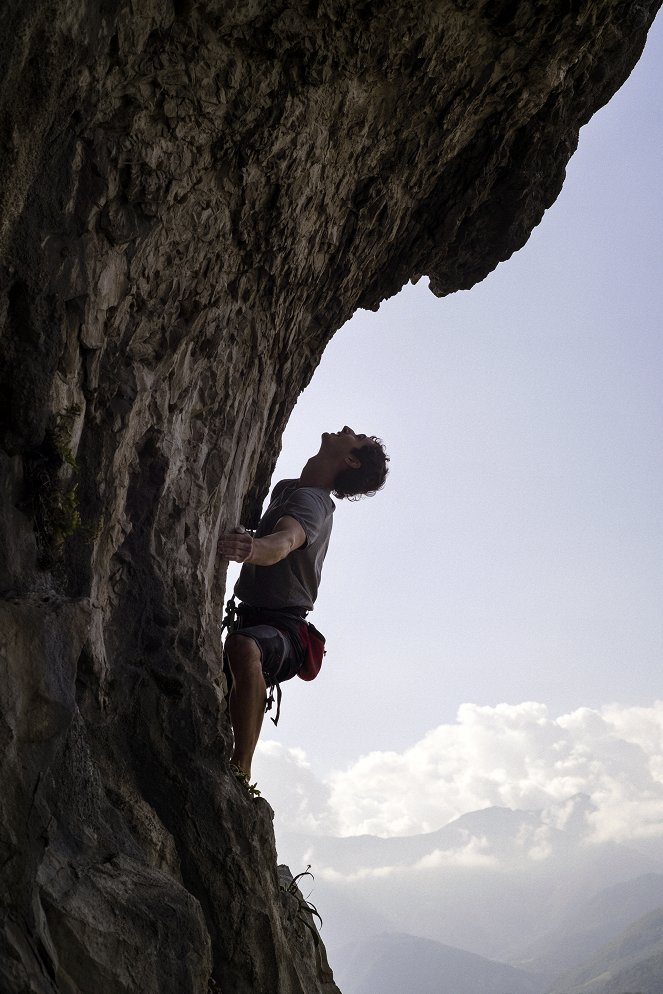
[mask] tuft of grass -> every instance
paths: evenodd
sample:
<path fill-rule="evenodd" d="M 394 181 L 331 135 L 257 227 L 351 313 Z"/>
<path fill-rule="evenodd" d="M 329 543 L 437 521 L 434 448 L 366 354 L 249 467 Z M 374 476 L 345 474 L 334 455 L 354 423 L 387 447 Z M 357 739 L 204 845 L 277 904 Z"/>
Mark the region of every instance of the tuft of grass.
<path fill-rule="evenodd" d="M 43 562 L 48 565 L 67 539 L 78 532 L 85 541 L 93 541 L 99 532 L 100 522 L 95 526 L 83 525 L 79 506 L 76 477 L 80 471 L 71 447 L 71 441 L 75 419 L 81 412 L 78 405 L 74 405 L 53 417 L 41 445 L 30 453 L 27 462 L 28 502 L 31 507 L 33 520 L 38 543 L 41 548 Z"/>
<path fill-rule="evenodd" d="M 281 887 L 288 893 L 295 897 L 298 902 L 299 907 L 296 913 L 296 918 L 309 929 L 316 945 L 321 941 L 312 919 L 315 917 L 319 922 L 321 928 L 323 923 L 321 916 L 313 903 L 305 899 L 302 895 L 299 886 L 299 881 L 307 876 L 314 880 L 314 875 L 310 872 L 311 868 L 310 863 L 305 870 L 294 876 L 286 888 Z"/>
<path fill-rule="evenodd" d="M 72 451 L 70 442 L 74 419 L 80 414 L 80 406 L 73 405 L 65 411 L 60 413 L 55 417 L 53 426 L 48 433 L 50 442 L 55 452 L 62 462 L 77 471 L 79 468 Z"/>
<path fill-rule="evenodd" d="M 59 546 L 69 537 L 75 533 L 81 524 L 81 516 L 78 508 L 77 493 L 77 483 L 62 491 L 53 488 L 47 495 L 47 499 L 42 502 L 42 508 L 45 530 L 52 546 Z"/>

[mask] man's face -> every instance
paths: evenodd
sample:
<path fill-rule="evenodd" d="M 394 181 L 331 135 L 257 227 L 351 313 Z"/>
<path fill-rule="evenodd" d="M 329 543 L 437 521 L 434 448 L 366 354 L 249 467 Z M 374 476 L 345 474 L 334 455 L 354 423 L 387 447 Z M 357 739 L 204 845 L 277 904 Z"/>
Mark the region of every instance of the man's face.
<path fill-rule="evenodd" d="M 371 444 L 368 436 L 364 434 L 358 434 L 353 429 L 346 425 L 341 431 L 331 433 L 327 432 L 323 433 L 322 438 L 322 447 L 342 455 L 351 453 L 353 449 L 362 447 L 367 444 Z"/>

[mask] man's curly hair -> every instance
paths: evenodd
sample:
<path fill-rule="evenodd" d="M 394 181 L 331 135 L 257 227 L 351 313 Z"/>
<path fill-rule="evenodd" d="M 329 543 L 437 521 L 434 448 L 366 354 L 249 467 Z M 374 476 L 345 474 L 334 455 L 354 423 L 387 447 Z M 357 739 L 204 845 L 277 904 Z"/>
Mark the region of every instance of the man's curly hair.
<path fill-rule="evenodd" d="M 333 496 L 340 499 L 358 500 L 365 496 L 372 496 L 384 486 L 388 470 L 387 464 L 389 460 L 382 439 L 371 435 L 366 443 L 360 447 L 356 447 L 350 451 L 361 463 L 360 467 L 354 468 L 348 467 L 340 471 L 336 477 L 332 491 Z"/>

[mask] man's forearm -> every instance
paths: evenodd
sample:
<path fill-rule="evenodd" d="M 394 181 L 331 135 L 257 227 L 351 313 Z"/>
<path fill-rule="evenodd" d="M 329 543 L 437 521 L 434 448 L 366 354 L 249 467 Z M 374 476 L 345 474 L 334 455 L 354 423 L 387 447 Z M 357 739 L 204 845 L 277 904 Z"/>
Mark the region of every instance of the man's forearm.
<path fill-rule="evenodd" d="M 264 537 L 253 539 L 251 555 L 244 561 L 254 565 L 265 566 L 273 565 L 284 559 L 292 551 L 294 544 L 293 537 L 286 532 L 276 531 Z"/>
<path fill-rule="evenodd" d="M 233 561 L 262 566 L 270 566 L 279 562 L 306 542 L 306 535 L 302 526 L 295 518 L 285 515 L 278 521 L 273 533 L 255 539 L 243 528 L 238 526 L 234 531 L 221 536 L 219 543 L 220 553 Z"/>

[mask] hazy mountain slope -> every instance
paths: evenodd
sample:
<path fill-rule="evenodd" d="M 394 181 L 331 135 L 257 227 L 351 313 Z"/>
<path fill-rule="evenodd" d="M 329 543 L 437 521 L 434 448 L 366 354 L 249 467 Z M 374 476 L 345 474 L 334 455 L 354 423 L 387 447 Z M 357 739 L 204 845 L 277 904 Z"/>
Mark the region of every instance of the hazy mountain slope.
<path fill-rule="evenodd" d="M 334 908 L 334 913 L 325 915 L 325 940 L 337 966 L 340 948 L 348 942 L 348 925 L 356 916 L 356 900 L 361 899 L 361 922 L 356 933 L 366 937 L 385 931 L 385 916 L 389 919 L 388 929 L 404 931 L 510 963 L 544 966 L 551 981 L 564 969 L 587 958 L 588 952 L 581 946 L 575 958 L 558 963 L 554 949 L 546 962 L 549 945 L 567 934 L 568 917 L 578 913 L 594 895 L 608 887 L 650 874 L 663 874 L 663 864 L 644 854 L 614 843 L 590 845 L 581 830 L 562 831 L 546 820 L 543 812 L 490 808 L 468 814 L 435 832 L 412 837 L 380 838 L 365 836 L 350 838 L 285 836 L 279 839 L 280 855 L 295 866 L 311 863 L 316 876 L 315 901 L 323 908 Z M 645 912 L 663 903 L 657 901 L 634 908 L 633 914 L 617 923 L 612 931 L 598 936 L 590 948 L 592 952 Z"/>
<path fill-rule="evenodd" d="M 504 964 L 489 960 L 466 951 L 403 933 L 386 933 L 356 944 L 347 952 L 344 969 L 336 971 L 337 980 L 344 994 L 540 994 L 541 986 L 531 975 Z"/>
<path fill-rule="evenodd" d="M 663 990 L 663 952 L 657 954 L 632 966 L 620 972 L 610 981 L 596 989 L 596 994 L 626 994 L 626 992 L 637 992 L 637 994 L 660 994 Z"/>
<path fill-rule="evenodd" d="M 372 835 L 338 837 L 325 836 L 312 839 L 308 836 L 286 833 L 279 838 L 279 852 L 290 857 L 293 850 L 304 845 L 311 846 L 340 873 L 351 873 L 360 868 L 406 865 L 410 865 L 438 850 L 444 851 L 456 849 L 466 845 L 469 838 L 486 838 L 492 847 L 499 849 L 502 858 L 520 859 L 522 855 L 522 848 L 517 841 L 528 829 L 533 833 L 540 825 L 540 812 L 517 810 L 501 807 L 491 807 L 463 815 L 434 832 L 415 835 L 384 838 Z M 567 834 L 553 829 L 558 845 L 564 845 Z"/>
<path fill-rule="evenodd" d="M 386 906 L 382 909 L 377 909 L 365 899 L 362 887 L 340 889 L 326 884 L 318 886 L 317 880 L 311 887 L 308 896 L 320 911 L 323 919 L 321 934 L 327 948 L 337 953 L 355 942 L 358 936 L 365 937 L 373 936 L 383 932 L 396 931 L 403 927 L 401 908 L 394 906 Z M 305 885 L 304 893 L 309 890 Z"/>
<path fill-rule="evenodd" d="M 607 888 L 595 895 L 566 919 L 562 925 L 530 946 L 518 960 L 512 960 L 513 965 L 554 976 L 580 965 L 643 916 L 663 906 L 663 874 L 650 873 Z"/>
<path fill-rule="evenodd" d="M 639 920 L 577 970 L 564 974 L 551 988 L 550 994 L 623 994 L 628 991 L 636 991 L 640 994 L 660 994 L 663 990 L 663 907 Z"/>

